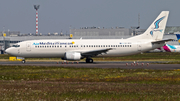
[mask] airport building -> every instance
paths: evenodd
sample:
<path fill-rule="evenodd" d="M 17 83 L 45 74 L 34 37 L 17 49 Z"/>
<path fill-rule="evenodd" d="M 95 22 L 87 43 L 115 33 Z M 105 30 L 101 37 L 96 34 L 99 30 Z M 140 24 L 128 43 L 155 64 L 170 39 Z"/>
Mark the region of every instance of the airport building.
<path fill-rule="evenodd" d="M 0 32 L 0 46 L 1 54 L 3 54 L 5 49 L 6 49 L 16 43 L 27 40 L 31 40 L 46 39 L 77 39 L 81 38 L 86 39 L 123 39 L 121 38 L 125 39 L 136 35 L 142 34 L 145 30 L 146 29 L 130 28 L 131 29 L 121 27 L 111 28 L 90 27 L 89 27 L 83 27 L 79 29 L 70 29 L 70 34 L 67 35 L 68 34 L 64 35 L 63 33 L 59 33 L 37 34 L 27 33 L 29 34 L 21 34 L 20 31 L 6 31 Z M 177 38 L 175 34 L 180 34 L 180 26 L 167 26 L 165 32 L 163 39 L 168 39 L 170 38 L 175 40 L 166 43 L 173 45 L 177 45 L 179 44 Z M 71 33 L 73 36 L 69 37 Z"/>

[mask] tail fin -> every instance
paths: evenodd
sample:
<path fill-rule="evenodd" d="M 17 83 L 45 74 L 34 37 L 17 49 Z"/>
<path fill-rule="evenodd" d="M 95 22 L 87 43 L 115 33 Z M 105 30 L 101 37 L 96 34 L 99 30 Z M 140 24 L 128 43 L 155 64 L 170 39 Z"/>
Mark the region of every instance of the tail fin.
<path fill-rule="evenodd" d="M 134 39 L 147 39 L 158 40 L 162 40 L 164 33 L 168 17 L 169 13 L 169 11 L 162 11 L 159 15 L 149 27 L 143 34 L 133 37 L 132 38 L 132 39 L 136 38 Z"/>
<path fill-rule="evenodd" d="M 179 42 L 179 46 L 180 44 L 180 34 L 176 34 L 178 42 Z"/>

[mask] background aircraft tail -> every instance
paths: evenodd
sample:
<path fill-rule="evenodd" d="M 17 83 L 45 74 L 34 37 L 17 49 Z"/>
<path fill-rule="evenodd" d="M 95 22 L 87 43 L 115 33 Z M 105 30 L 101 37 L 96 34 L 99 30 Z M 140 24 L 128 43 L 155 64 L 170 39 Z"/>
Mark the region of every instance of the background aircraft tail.
<path fill-rule="evenodd" d="M 163 46 L 163 49 L 167 52 L 175 52 L 176 48 L 174 45 L 165 44 L 167 45 Z"/>
<path fill-rule="evenodd" d="M 176 34 L 178 42 L 179 42 L 179 46 L 180 44 L 180 34 Z"/>
<path fill-rule="evenodd" d="M 169 13 L 169 11 L 162 11 L 159 15 L 149 27 L 143 34 L 130 38 L 131 39 L 150 39 L 158 41 L 158 40 L 162 40 L 164 33 L 168 17 Z"/>

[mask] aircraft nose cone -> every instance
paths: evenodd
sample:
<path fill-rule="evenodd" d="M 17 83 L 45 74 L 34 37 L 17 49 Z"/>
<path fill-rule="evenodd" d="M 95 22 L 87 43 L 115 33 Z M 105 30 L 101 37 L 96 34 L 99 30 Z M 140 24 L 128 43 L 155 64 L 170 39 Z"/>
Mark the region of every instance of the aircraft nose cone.
<path fill-rule="evenodd" d="M 5 53 L 10 54 L 12 54 L 12 50 L 13 49 L 9 48 L 5 50 Z"/>
<path fill-rule="evenodd" d="M 4 51 L 8 54 L 15 56 L 18 54 L 18 50 L 16 48 L 12 47 L 9 48 Z"/>
<path fill-rule="evenodd" d="M 9 48 L 5 50 L 5 53 L 8 53 L 9 55 Z"/>

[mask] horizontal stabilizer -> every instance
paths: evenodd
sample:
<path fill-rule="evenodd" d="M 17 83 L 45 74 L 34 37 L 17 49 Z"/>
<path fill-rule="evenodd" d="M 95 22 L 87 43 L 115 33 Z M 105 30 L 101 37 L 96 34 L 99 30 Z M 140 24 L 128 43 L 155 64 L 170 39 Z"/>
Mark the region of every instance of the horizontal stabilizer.
<path fill-rule="evenodd" d="M 158 43 L 170 41 L 175 40 L 173 39 L 164 39 L 162 40 L 154 41 L 151 43 Z"/>

